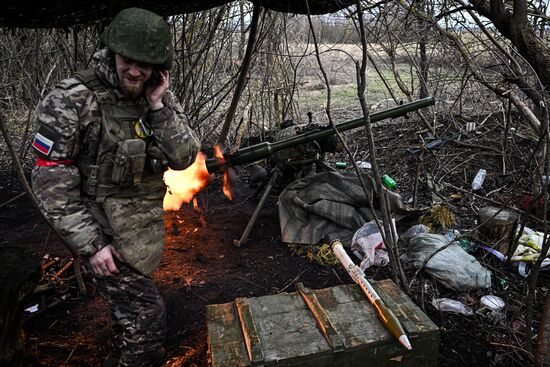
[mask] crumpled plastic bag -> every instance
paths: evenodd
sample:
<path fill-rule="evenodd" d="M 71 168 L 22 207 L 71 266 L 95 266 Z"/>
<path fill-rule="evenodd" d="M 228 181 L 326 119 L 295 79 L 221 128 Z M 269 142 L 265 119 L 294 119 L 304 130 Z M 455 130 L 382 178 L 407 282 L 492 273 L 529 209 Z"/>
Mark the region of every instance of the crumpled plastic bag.
<path fill-rule="evenodd" d="M 462 314 L 468 316 L 473 316 L 473 310 L 469 307 L 458 301 L 452 299 L 446 298 L 434 298 L 432 301 L 432 305 L 437 309 L 441 311 Z"/>
<path fill-rule="evenodd" d="M 381 234 L 374 220 L 365 224 L 355 232 L 351 242 L 351 249 L 354 253 L 358 253 L 362 259 L 359 267 L 364 270 L 372 266 L 385 266 L 389 264 L 389 257 L 385 248 Z M 395 229 L 395 222 L 393 219 L 393 225 Z"/>
<path fill-rule="evenodd" d="M 430 228 L 425 225 L 421 224 L 417 224 L 412 226 L 406 231 L 406 232 L 401 235 L 401 239 L 406 243 L 408 243 L 411 238 L 419 234 L 425 233 L 429 233 L 430 232 Z"/>
<path fill-rule="evenodd" d="M 469 254 L 455 242 L 433 256 L 423 268 L 425 272 L 431 275 L 445 287 L 458 292 L 463 292 L 480 288 L 491 288 L 491 272 L 482 266 L 473 256 Z M 402 261 L 411 265 L 416 268 L 420 267 L 428 257 L 442 247 L 447 245 L 449 242 L 443 235 L 425 233 L 416 235 L 410 239 L 405 251 L 402 256 Z"/>
<path fill-rule="evenodd" d="M 536 262 L 539 257 L 544 241 L 545 233 L 537 231 L 534 231 L 526 227 L 525 226 L 523 233 L 519 239 L 519 243 L 510 260 L 515 261 Z M 544 259 L 543 261 L 549 262 L 549 259 Z"/>
<path fill-rule="evenodd" d="M 542 246 L 544 242 L 544 233 L 542 232 L 535 232 L 531 234 L 527 234 L 524 232 L 520 238 L 519 243 L 531 248 L 536 251 L 540 253 Z"/>

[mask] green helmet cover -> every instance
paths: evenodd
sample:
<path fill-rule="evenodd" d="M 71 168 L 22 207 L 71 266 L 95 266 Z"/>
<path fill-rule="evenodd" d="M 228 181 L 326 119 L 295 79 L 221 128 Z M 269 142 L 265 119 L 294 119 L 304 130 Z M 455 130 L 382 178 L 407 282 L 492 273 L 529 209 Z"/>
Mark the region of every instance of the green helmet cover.
<path fill-rule="evenodd" d="M 159 66 L 163 69 L 170 69 L 172 58 L 172 51 L 171 34 L 169 26 L 163 18 L 156 14 L 147 10 L 139 8 L 128 8 L 118 13 L 113 19 L 102 35 L 101 40 L 110 50 L 126 58 L 145 63 Z"/>

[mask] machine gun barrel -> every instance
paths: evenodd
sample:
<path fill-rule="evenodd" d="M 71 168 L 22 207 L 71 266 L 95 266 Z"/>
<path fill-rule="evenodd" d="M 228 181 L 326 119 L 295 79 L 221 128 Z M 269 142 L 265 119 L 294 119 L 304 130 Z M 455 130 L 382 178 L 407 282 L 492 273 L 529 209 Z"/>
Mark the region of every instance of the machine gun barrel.
<path fill-rule="evenodd" d="M 206 163 L 208 172 L 212 173 L 217 171 L 221 171 L 228 167 L 236 166 L 254 162 L 265 158 L 278 151 L 326 137 L 335 134 L 334 129 L 330 126 L 325 126 L 289 138 L 274 142 L 264 142 L 243 148 L 223 159 L 208 159 Z M 370 115 L 371 122 L 377 122 L 389 118 L 393 118 L 401 116 L 405 114 L 434 104 L 434 97 L 428 97 L 422 99 L 377 112 Z M 364 126 L 364 117 L 353 119 L 334 126 L 341 132 Z"/>

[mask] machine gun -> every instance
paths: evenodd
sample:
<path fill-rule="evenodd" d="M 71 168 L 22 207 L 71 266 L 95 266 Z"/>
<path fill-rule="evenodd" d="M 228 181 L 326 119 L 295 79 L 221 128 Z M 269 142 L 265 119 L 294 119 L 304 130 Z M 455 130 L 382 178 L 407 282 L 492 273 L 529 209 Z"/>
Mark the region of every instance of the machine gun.
<path fill-rule="evenodd" d="M 237 150 L 235 153 L 227 155 L 222 159 L 218 158 L 214 158 L 206 160 L 206 166 L 209 173 L 222 172 L 231 167 L 242 165 L 259 161 L 270 156 L 279 151 L 296 147 L 315 141 L 319 141 L 330 136 L 335 134 L 334 129 L 330 126 L 308 129 L 300 134 L 273 142 L 264 142 Z M 272 171 L 271 177 L 267 183 L 265 190 L 242 235 L 240 240 L 234 240 L 234 245 L 239 246 L 247 241 L 250 232 L 268 196 L 278 180 L 283 176 L 283 167 L 287 164 L 293 165 L 300 164 L 312 164 L 311 160 L 299 161 L 279 162 Z M 405 115 L 405 114 L 434 104 L 433 96 L 418 100 L 371 114 L 369 119 L 372 123 L 389 118 L 394 118 Z M 344 122 L 335 126 L 338 131 L 342 132 L 364 126 L 364 117 L 355 119 Z"/>
<path fill-rule="evenodd" d="M 235 152 L 224 157 L 224 159 L 212 158 L 207 160 L 206 164 L 208 173 L 221 172 L 230 167 L 256 162 L 268 157 L 278 151 L 294 147 L 335 134 L 334 129 L 330 126 L 327 126 L 307 131 L 305 133 L 274 142 L 264 142 L 240 149 Z M 370 120 L 373 123 L 389 118 L 394 118 L 402 116 L 410 112 L 433 105 L 434 101 L 433 97 L 429 97 L 370 114 Z M 364 118 L 361 117 L 335 125 L 336 129 L 341 132 L 364 126 Z"/>

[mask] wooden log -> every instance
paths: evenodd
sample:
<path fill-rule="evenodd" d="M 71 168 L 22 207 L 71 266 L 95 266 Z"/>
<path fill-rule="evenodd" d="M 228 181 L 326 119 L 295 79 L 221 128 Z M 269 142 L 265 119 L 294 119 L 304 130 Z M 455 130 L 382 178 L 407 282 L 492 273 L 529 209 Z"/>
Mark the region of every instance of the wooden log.
<path fill-rule="evenodd" d="M 0 268 L 0 366 L 11 367 L 17 367 L 21 366 L 24 349 L 24 333 L 22 328 L 23 314 L 25 302 L 28 298 L 32 294 L 40 279 L 41 275 L 40 258 L 31 256 L 18 247 L 12 246 L 1 246 L 0 250 L 3 265 Z"/>
<path fill-rule="evenodd" d="M 507 256 L 514 235 L 518 220 L 518 216 L 512 211 L 503 208 L 489 207 L 480 208 L 479 215 L 480 226 L 477 235 L 479 241 L 494 248 Z"/>

